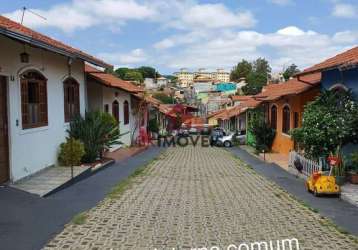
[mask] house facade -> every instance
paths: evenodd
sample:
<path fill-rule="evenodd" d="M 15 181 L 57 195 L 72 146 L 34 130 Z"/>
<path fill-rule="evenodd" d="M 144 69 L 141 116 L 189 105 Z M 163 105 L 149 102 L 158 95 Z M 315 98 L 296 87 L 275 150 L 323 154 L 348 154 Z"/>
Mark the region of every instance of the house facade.
<path fill-rule="evenodd" d="M 136 99 L 136 94 L 143 92 L 144 90 L 127 81 L 124 81 L 112 75 L 96 69 L 88 65 L 85 68 L 87 85 L 88 107 L 88 111 L 102 111 L 113 115 L 118 124 L 121 136 L 119 141 L 129 146 L 133 144 L 139 132 L 139 127 L 144 125 L 147 121 L 143 121 L 143 124 L 137 124 L 135 110 L 134 106 L 138 105 Z M 114 150 L 120 147 L 119 143 L 110 150 Z"/>
<path fill-rule="evenodd" d="M 333 89 L 340 88 L 344 90 L 351 90 L 355 98 L 358 99 L 358 46 L 353 48 L 335 56 L 324 61 L 311 67 L 306 69 L 302 72 L 297 75 L 298 78 L 304 78 L 306 75 L 318 72 L 322 73 L 321 88 L 328 90 Z"/>
<path fill-rule="evenodd" d="M 86 88 L 84 72 L 84 60 L 102 67 L 109 67 L 111 66 L 80 51 L 31 30 L 0 15 L 0 49 L 1 53 L 0 62 L 0 134 L 0 185 L 9 181 L 13 182 L 52 165 L 56 164 L 59 145 L 65 140 L 69 123 L 73 116 L 79 113 L 84 114 L 87 105 Z"/>
<path fill-rule="evenodd" d="M 313 101 L 315 97 L 319 95 L 321 74 L 317 73 L 306 76 L 301 82 L 296 78 L 290 80 L 286 82 L 275 84 L 271 84 L 263 88 L 262 92 L 255 96 L 255 98 L 262 101 L 261 105 L 264 109 L 266 121 L 276 131 L 272 146 L 272 151 L 278 153 L 286 155 L 295 148 L 295 143 L 290 135 L 290 131 L 295 128 L 301 127 L 304 107 L 308 102 Z"/>

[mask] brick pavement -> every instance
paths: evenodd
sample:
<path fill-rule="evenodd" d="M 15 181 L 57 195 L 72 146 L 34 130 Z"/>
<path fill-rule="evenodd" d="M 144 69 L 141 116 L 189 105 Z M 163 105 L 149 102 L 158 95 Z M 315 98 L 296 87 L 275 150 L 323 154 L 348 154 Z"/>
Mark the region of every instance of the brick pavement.
<path fill-rule="evenodd" d="M 83 225 L 70 224 L 47 245 L 46 249 L 168 249 L 176 248 L 183 249 L 217 246 L 225 250 L 228 245 L 264 241 L 274 241 L 288 238 L 298 238 L 301 249 L 358 249 L 358 243 L 348 235 L 338 232 L 334 226 L 318 214 L 301 204 L 276 185 L 259 175 L 228 152 L 220 148 L 204 148 L 191 146 L 184 148 L 170 148 L 146 169 L 145 174 L 136 178 L 136 182 L 118 198 L 113 199 L 107 198 L 88 212 L 88 218 Z"/>

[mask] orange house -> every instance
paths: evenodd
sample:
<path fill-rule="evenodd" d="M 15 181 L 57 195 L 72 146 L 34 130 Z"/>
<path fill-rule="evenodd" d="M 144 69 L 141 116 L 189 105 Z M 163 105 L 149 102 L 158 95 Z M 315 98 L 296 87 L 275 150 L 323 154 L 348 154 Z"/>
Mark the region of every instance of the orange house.
<path fill-rule="evenodd" d="M 283 83 L 275 84 L 270 84 L 263 88 L 262 92 L 256 95 L 255 98 L 262 101 L 265 109 L 266 121 L 277 131 L 273 142 L 272 149 L 273 152 L 284 154 L 286 155 L 295 148 L 295 144 L 290 135 L 289 136 L 289 131 L 294 128 L 300 127 L 302 123 L 302 118 L 304 107 L 308 102 L 313 101 L 315 97 L 319 95 L 321 75 L 320 72 L 303 77 L 299 79 L 295 78 Z"/>

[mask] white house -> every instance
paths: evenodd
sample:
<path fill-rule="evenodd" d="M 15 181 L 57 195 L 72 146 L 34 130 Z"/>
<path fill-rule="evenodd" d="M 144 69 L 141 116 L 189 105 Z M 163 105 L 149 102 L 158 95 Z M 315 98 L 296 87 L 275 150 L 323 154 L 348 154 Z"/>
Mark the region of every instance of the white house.
<path fill-rule="evenodd" d="M 143 92 L 143 89 L 127 81 L 122 80 L 112 75 L 96 69 L 86 64 L 87 91 L 88 97 L 88 107 L 89 111 L 101 111 L 109 113 L 113 115 L 117 121 L 120 131 L 122 135 L 120 139 L 121 142 L 129 146 L 138 135 L 140 125 L 135 113 L 135 109 L 138 104 L 138 99 L 137 94 Z"/>
<path fill-rule="evenodd" d="M 49 166 L 56 164 L 59 146 L 64 141 L 67 134 L 68 123 L 74 115 L 79 113 L 84 114 L 87 104 L 85 77 L 85 61 L 101 67 L 107 68 L 111 66 L 89 55 L 43 35 L 25 27 L 4 17 L 0 16 L 0 156 L 0 183 L 13 182 L 36 172 Z"/>
<path fill-rule="evenodd" d="M 168 79 L 164 77 L 160 77 L 156 79 L 157 86 L 160 87 L 164 87 L 168 85 Z"/>
<path fill-rule="evenodd" d="M 145 78 L 144 81 L 144 85 L 146 89 L 156 89 L 158 86 L 154 78 Z"/>

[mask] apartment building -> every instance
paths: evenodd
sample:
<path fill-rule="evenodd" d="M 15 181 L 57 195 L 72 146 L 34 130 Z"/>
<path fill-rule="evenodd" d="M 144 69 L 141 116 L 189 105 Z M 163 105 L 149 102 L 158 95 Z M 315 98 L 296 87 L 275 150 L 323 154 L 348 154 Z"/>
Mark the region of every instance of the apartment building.
<path fill-rule="evenodd" d="M 204 68 L 199 68 L 198 71 L 193 72 L 189 72 L 187 68 L 183 68 L 178 72 L 174 73 L 177 77 L 181 87 L 188 87 L 192 85 L 195 81 L 195 79 L 200 78 L 210 79 L 213 82 L 229 82 L 230 80 L 230 73 L 225 71 L 224 69 L 218 69 L 214 72 L 208 71 Z"/>

